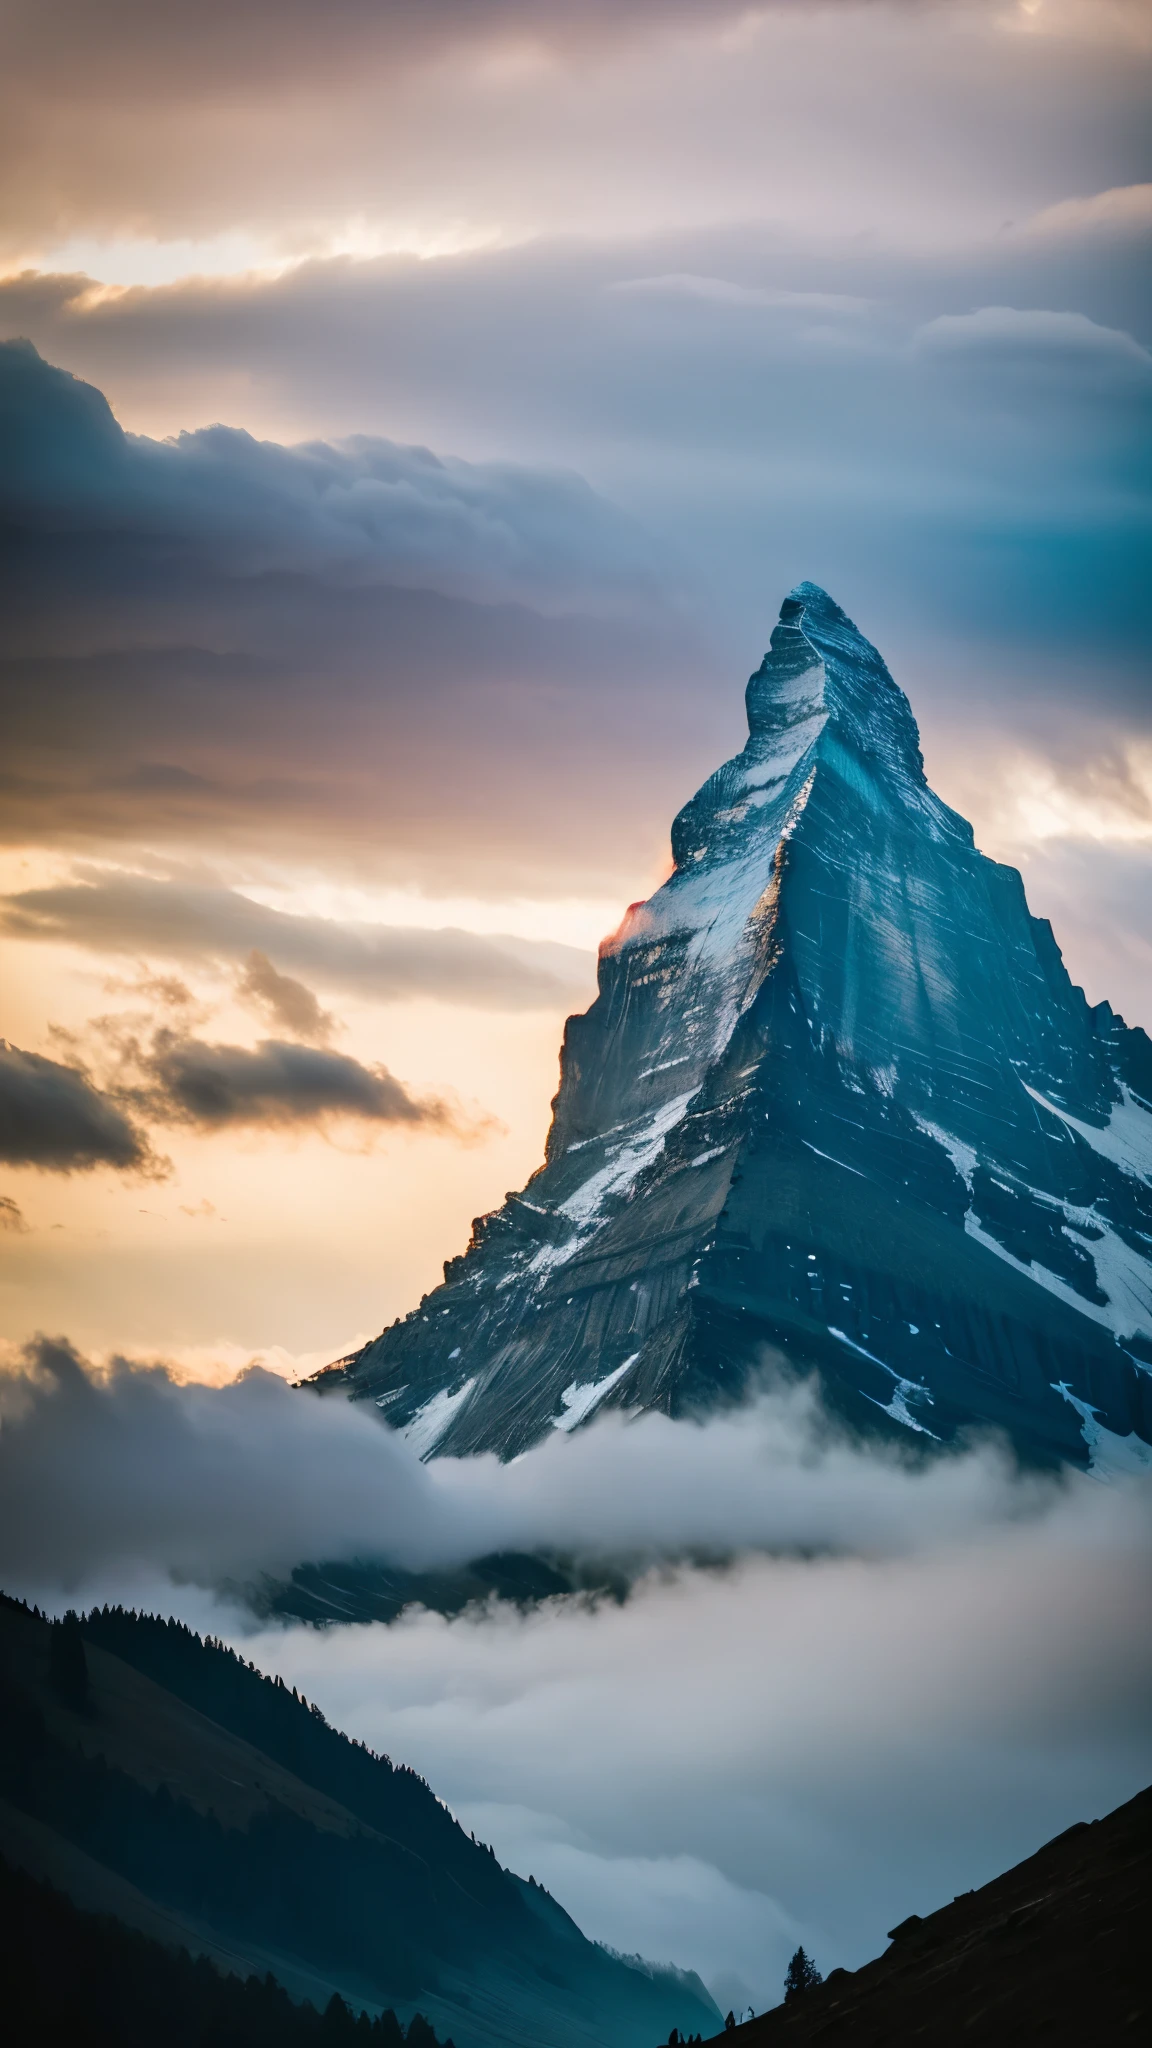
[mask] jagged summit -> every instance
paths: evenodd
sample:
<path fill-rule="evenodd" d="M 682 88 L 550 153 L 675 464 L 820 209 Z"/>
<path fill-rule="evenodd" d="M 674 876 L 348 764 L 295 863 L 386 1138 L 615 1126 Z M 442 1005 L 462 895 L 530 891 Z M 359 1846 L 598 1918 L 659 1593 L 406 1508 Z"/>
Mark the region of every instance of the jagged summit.
<path fill-rule="evenodd" d="M 750 677 L 745 694 L 749 736 L 743 752 L 717 770 L 679 813 L 672 827 L 672 852 L 677 872 L 690 871 L 693 863 L 710 860 L 731 847 L 751 808 L 765 807 L 801 760 L 810 765 L 846 752 L 866 775 L 891 776 L 925 794 L 938 828 L 971 831 L 927 790 L 917 727 L 908 700 L 894 682 L 880 656 L 828 595 L 812 583 L 800 583 L 785 601 L 761 667 Z"/>
<path fill-rule="evenodd" d="M 944 1439 L 974 1421 L 1005 1428 L 1027 1456 L 1085 1458 L 1087 1440 L 1124 1439 L 1124 1456 L 1139 1460 L 1152 1425 L 1152 1044 L 1071 984 L 1048 923 L 1030 916 L 1020 875 L 977 852 L 970 827 L 927 787 L 913 711 L 877 652 L 823 590 L 803 582 L 786 598 L 765 659 L 747 684 L 748 741 L 681 809 L 672 829 L 673 875 L 601 946 L 598 999 L 567 1025 L 544 1167 L 498 1211 L 477 1221 L 469 1249 L 417 1311 L 319 1380 L 375 1399 L 423 1451 L 519 1451 L 552 1428 L 570 1429 L 604 1403 L 691 1412 L 740 1395 L 766 1355 L 821 1374 L 829 1398 L 859 1423 Z"/>
<path fill-rule="evenodd" d="M 907 698 L 894 681 L 880 655 L 827 593 L 812 582 L 801 582 L 785 600 L 762 665 L 749 680 L 745 696 L 751 740 L 768 737 L 791 721 L 790 708 L 799 695 L 817 698 L 846 743 L 925 784 L 918 728 Z M 801 677 L 811 677 L 811 688 L 801 688 Z"/>

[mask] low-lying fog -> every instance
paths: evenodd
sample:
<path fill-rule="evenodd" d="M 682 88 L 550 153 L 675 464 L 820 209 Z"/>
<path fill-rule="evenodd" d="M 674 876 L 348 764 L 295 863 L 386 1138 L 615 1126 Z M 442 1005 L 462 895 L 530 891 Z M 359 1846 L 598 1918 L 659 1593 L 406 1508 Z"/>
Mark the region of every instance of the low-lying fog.
<path fill-rule="evenodd" d="M 609 1416 L 504 1468 L 491 1458 L 424 1465 L 367 1410 L 305 1398 L 260 1371 L 222 1388 L 178 1384 L 159 1366 L 93 1370 L 66 1346 L 42 1344 L 0 1377 L 0 1584 L 52 1608 L 114 1598 L 171 1612 L 244 1643 L 244 1654 L 302 1688 L 334 1722 L 415 1767 L 504 1861 L 548 1884 L 589 1933 L 619 1948 L 698 1968 L 723 2006 L 777 2002 L 787 1956 L 801 1939 L 824 1968 L 864 1961 L 898 1919 L 984 1881 L 1074 1820 L 1102 1813 L 1152 1779 L 1152 1477 L 1022 1476 L 991 1442 L 928 1464 L 854 1446 L 828 1425 L 812 1388 L 782 1388 L 703 1426 Z M 555 1600 L 526 1613 L 498 1605 L 452 1619 L 414 1608 L 389 1627 L 260 1627 L 212 1588 L 314 1558 L 384 1556 L 409 1568 L 455 1563 L 497 1548 L 543 1549 L 624 1566 L 636 1576 L 627 1602 Z"/>

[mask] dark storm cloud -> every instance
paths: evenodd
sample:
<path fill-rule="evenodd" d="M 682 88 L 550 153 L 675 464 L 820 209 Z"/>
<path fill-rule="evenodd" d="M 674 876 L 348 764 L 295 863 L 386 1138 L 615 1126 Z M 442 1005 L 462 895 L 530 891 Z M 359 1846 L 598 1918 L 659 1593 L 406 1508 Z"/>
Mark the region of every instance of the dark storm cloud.
<path fill-rule="evenodd" d="M 102 1089 L 83 1071 L 0 1041 L 0 1161 L 64 1173 L 107 1166 L 158 1178 L 170 1169 L 152 1150 L 142 1124 L 186 1125 L 208 1132 L 231 1128 L 325 1128 L 334 1121 L 351 1120 L 366 1128 L 388 1126 L 437 1131 L 471 1139 L 483 1135 L 488 1126 L 437 1097 L 417 1097 L 382 1065 L 370 1065 L 324 1047 L 276 1039 L 263 1040 L 255 1049 L 201 1040 L 187 1030 L 161 1024 L 141 1038 L 131 1019 L 99 1019 L 94 1031 L 110 1078 Z M 19 1212 L 13 1203 L 0 1216 L 3 1228 L 20 1228 Z"/>
<path fill-rule="evenodd" d="M 531 600 L 538 608 L 562 612 L 577 607 L 599 613 L 634 608 L 638 593 L 656 596 L 653 552 L 639 529 L 592 492 L 582 479 L 498 464 L 474 465 L 362 435 L 337 448 L 320 442 L 287 449 L 220 425 L 160 443 L 123 434 L 101 393 L 44 363 L 29 344 L 0 344 L 0 424 L 5 458 L 0 484 L 0 517 L 29 534 L 114 534 L 143 542 L 166 538 L 206 571 L 235 578 L 306 575 L 341 588 L 427 588 L 487 603 Z"/>
<path fill-rule="evenodd" d="M 586 993 L 593 976 L 590 956 L 565 945 L 455 930 L 395 927 L 294 915 L 267 907 L 238 892 L 211 884 L 84 869 L 86 879 L 0 897 L 0 930 L 20 939 L 72 943 L 97 952 L 198 960 L 244 959 L 247 992 L 268 996 L 285 978 L 272 963 L 297 968 L 329 986 L 388 1002 L 422 997 L 486 1008 L 515 1010 L 561 1007 Z M 292 1019 L 285 1010 L 283 989 L 277 997 L 279 1019 L 300 1036 L 315 1036 L 310 991 L 290 1000 Z M 253 958 L 270 963 L 273 979 L 261 968 L 253 976 Z M 301 1032 L 297 1018 L 311 1020 L 313 1030 Z"/>
<path fill-rule="evenodd" d="M 617 839 L 645 848 L 625 751 L 635 755 L 642 718 L 659 692 L 671 698 L 648 749 L 659 769 L 700 714 L 681 683 L 700 671 L 700 640 L 669 597 L 658 616 L 652 550 L 640 530 L 575 478 L 455 463 L 377 442 L 287 450 L 218 429 L 163 445 L 124 437 L 97 392 L 51 370 L 26 347 L 0 348 L 5 522 L 3 707 L 8 834 L 92 838 L 214 836 L 259 845 L 355 843 L 406 876 L 458 874 L 464 857 L 481 889 L 494 873 L 524 884 L 530 865 L 567 867 L 571 877 L 592 775 L 621 795 Z M 579 880 L 604 872 L 613 854 L 586 847 Z"/>
<path fill-rule="evenodd" d="M 154 1032 L 149 1046 L 136 1052 L 132 1065 L 142 1079 L 133 1092 L 146 1115 L 163 1122 L 185 1123 L 210 1132 L 230 1127 L 284 1128 L 321 1125 L 333 1118 L 350 1118 L 367 1124 L 404 1125 L 446 1130 L 460 1127 L 451 1110 L 440 1100 L 415 1098 L 383 1065 L 367 1066 L 347 1054 L 294 1042 L 265 1040 L 254 1049 L 204 1041 L 163 1027 Z"/>
<path fill-rule="evenodd" d="M 0 1040 L 0 1160 L 65 1173 L 106 1165 L 127 1170 L 153 1172 L 159 1168 L 145 1138 L 114 1100 L 94 1086 L 84 1073 Z"/>

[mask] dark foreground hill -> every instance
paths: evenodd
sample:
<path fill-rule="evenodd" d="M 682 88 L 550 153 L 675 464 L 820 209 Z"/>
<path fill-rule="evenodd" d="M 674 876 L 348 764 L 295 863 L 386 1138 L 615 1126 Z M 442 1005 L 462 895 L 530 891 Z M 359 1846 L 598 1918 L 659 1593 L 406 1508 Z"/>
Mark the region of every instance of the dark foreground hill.
<path fill-rule="evenodd" d="M 283 1684 L 180 1625 L 106 1609 L 71 1629 L 54 1627 L 15 1602 L 0 1599 L 0 1853 L 9 1865 L 50 1883 L 75 1903 L 243 1976 L 271 1974 L 297 1998 L 323 2009 L 336 1992 L 358 2010 L 425 2014 L 437 2033 L 469 2048 L 644 2048 L 670 2031 L 712 2031 L 718 2014 L 698 1978 L 630 1966 L 588 1941 L 550 1894 L 501 1867 L 490 1850 L 469 1837 L 421 1778 L 347 1739 Z"/>
<path fill-rule="evenodd" d="M 374 1401 L 422 1454 L 515 1453 L 610 1406 L 695 1414 L 741 1397 L 768 1356 L 821 1378 L 828 1400 L 860 1429 L 946 1442 L 976 1424 L 1002 1430 L 1027 1460 L 1086 1462 L 1090 1446 L 1139 1464 L 1152 1436 L 1152 1043 L 1070 982 L 1049 924 L 1030 914 L 1020 874 L 983 856 L 968 825 L 928 788 L 911 707 L 876 650 L 820 588 L 802 583 L 785 602 L 766 659 L 747 685 L 748 743 L 706 781 L 672 825 L 673 875 L 601 947 L 598 1000 L 567 1024 L 545 1165 L 498 1210 L 476 1221 L 470 1246 L 416 1310 L 312 1383 Z"/>
<path fill-rule="evenodd" d="M 4 2038 L 9 2048 L 171 2048 L 342 2048 L 439 2048 L 434 2032 L 418 2014 L 404 2030 L 391 2010 L 373 2018 L 356 2014 L 335 1995 L 322 2015 L 309 2003 L 297 2004 L 271 1976 L 242 1978 L 219 1970 L 205 1957 L 175 1951 L 108 1916 L 82 1912 L 57 1890 L 0 1860 L 0 1979 L 3 1983 Z"/>
<path fill-rule="evenodd" d="M 823 1985 L 717 2039 L 736 2048 L 896 2048 L 896 2044 L 923 2044 L 923 2048 L 1065 2048 L 1118 2048 L 1152 2039 L 1152 1792 L 1150 1788 L 1099 1822 L 1077 1824 L 1001 1877 L 923 1919 L 915 1916 L 894 1930 L 886 1954 L 854 1973 L 836 1969 Z"/>

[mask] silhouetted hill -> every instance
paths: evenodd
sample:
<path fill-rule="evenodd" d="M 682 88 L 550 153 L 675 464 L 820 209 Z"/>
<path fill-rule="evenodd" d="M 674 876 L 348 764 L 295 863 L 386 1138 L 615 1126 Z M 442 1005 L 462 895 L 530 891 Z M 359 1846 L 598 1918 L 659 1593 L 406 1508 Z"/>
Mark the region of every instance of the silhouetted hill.
<path fill-rule="evenodd" d="M 0 1975 L 3 1981 L 4 2039 L 15 2048 L 157 2048 L 308 2048 L 405 2048 L 438 2048 L 435 2032 L 419 2014 L 404 2031 L 393 2012 L 356 2015 L 335 1996 L 322 2015 L 310 2003 L 296 2004 L 272 1976 L 241 1978 L 220 1972 L 207 1958 L 176 1952 L 108 1916 L 82 1912 L 54 1888 L 0 1861 Z"/>
<path fill-rule="evenodd" d="M 839 2048 L 887 2048 L 906 2043 L 938 2048 L 1018 2048 L 1031 2042 L 1049 2048 L 1108 2048 L 1148 2040 L 1152 2032 L 1152 1799 L 1151 1787 L 1100 1821 L 1075 1825 L 999 1878 L 924 1918 L 913 1916 L 894 1931 L 886 1954 L 854 1973 L 835 1969 L 824 1984 L 720 2037 L 727 2048 L 803 2048 L 809 2042 Z"/>
<path fill-rule="evenodd" d="M 293 1994 L 323 2008 L 336 1991 L 356 2008 L 420 2011 L 465 2048 L 634 2048 L 670 2031 L 714 2026 L 717 2011 L 697 1978 L 630 1968 L 589 1941 L 556 1903 L 502 1867 L 491 1850 L 469 1837 L 419 1776 L 341 1735 L 282 1683 L 179 1624 L 108 1608 L 55 1628 L 17 1603 L 0 1599 L 0 1850 L 10 1863 L 52 1883 L 81 1907 L 109 1913 L 153 1938 L 201 1954 L 242 1975 L 272 1973 Z"/>

